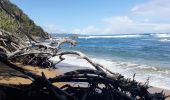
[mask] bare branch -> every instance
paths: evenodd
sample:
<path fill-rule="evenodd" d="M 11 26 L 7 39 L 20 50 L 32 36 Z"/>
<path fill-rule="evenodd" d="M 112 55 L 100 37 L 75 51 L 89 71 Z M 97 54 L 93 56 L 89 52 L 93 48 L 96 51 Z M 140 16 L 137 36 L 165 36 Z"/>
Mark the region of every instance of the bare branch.
<path fill-rule="evenodd" d="M 83 59 L 84 59 L 90 63 L 91 65 L 95 67 L 95 69 L 102 71 L 104 71 L 99 67 L 101 67 L 105 68 L 103 66 L 97 63 L 96 63 L 93 61 L 88 57 L 84 54 L 80 52 L 76 51 L 63 51 L 65 52 L 60 52 L 55 55 L 57 56 L 61 56 L 59 58 L 61 59 L 59 60 L 64 60 L 60 58 L 63 58 L 62 56 L 65 55 L 70 55 L 71 54 L 76 55 L 82 58 Z"/>
<path fill-rule="evenodd" d="M 50 45 L 52 46 L 57 45 L 56 48 L 59 48 L 62 44 L 66 43 L 70 43 L 72 45 L 70 46 L 75 46 L 76 45 L 76 41 L 68 38 L 63 38 L 65 39 L 61 39 L 55 40 L 53 39 Z"/>

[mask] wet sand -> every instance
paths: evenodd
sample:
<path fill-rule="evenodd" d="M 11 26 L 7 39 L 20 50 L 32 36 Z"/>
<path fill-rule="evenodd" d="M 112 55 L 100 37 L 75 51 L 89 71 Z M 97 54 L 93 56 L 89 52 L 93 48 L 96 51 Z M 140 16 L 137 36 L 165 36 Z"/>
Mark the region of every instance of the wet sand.
<path fill-rule="evenodd" d="M 30 80 L 18 77 L 13 77 L 15 76 L 10 75 L 10 73 L 13 74 L 21 75 L 19 74 L 22 74 L 16 71 L 1 63 L 0 64 L 0 85 L 1 83 L 6 84 L 30 84 L 31 82 Z M 41 75 L 41 72 L 44 72 L 47 78 L 54 77 L 58 75 L 61 75 L 65 69 L 65 71 L 71 71 L 67 69 L 71 69 L 67 67 L 70 67 L 68 66 L 63 66 L 65 65 L 57 67 L 60 68 L 55 70 L 50 70 L 47 68 L 44 69 L 32 66 L 24 66 L 22 67 L 34 73 Z M 163 89 L 154 87 L 152 87 L 148 89 L 150 93 L 161 92 L 163 90 L 165 94 L 166 95 L 170 95 L 170 90 Z M 63 86 L 64 83 L 56 83 L 55 85 L 59 86 L 57 87 Z M 71 67 L 72 70 L 78 68 L 78 67 L 75 68 Z M 64 69 L 63 71 L 61 67 L 65 67 L 64 68 Z M 165 99 L 168 100 L 170 100 L 170 98 Z M 61 71 L 60 69 L 61 68 Z"/>
<path fill-rule="evenodd" d="M 152 87 L 147 90 L 151 93 L 160 92 L 163 90 L 163 92 L 164 92 L 166 96 L 170 95 L 170 90 L 163 89 L 155 87 Z M 170 100 L 170 98 L 168 98 L 165 100 Z"/>

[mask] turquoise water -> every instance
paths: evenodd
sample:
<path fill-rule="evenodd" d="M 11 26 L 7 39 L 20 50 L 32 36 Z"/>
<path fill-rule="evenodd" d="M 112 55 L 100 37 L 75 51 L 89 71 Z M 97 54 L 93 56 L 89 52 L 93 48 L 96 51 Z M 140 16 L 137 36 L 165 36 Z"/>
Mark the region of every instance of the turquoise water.
<path fill-rule="evenodd" d="M 78 39 L 75 40 L 79 43 L 76 47 L 72 48 L 67 48 L 64 46 L 65 49 L 70 50 L 74 50 L 81 51 L 102 64 L 102 63 L 107 67 L 116 72 L 118 72 L 126 76 L 127 77 L 131 77 L 135 72 L 137 75 L 137 80 L 144 81 L 149 77 L 151 81 L 155 81 L 150 83 L 152 84 L 151 85 L 168 89 L 170 89 L 169 82 L 170 84 L 170 34 L 139 34 L 141 35 L 135 34 L 131 34 L 129 35 L 85 35 L 81 36 L 80 35 Z"/>

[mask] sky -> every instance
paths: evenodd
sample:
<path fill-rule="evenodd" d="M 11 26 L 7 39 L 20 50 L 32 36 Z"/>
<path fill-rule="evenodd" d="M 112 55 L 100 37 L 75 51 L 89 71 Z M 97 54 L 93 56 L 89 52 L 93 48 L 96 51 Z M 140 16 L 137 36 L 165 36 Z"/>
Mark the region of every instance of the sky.
<path fill-rule="evenodd" d="M 40 26 L 46 31 L 50 33 L 65 33 L 88 34 L 96 34 L 100 35 L 109 34 L 134 34 L 139 33 L 137 34 L 144 33 L 170 33 L 170 0 L 9 0 L 21 8 L 36 24 Z"/>

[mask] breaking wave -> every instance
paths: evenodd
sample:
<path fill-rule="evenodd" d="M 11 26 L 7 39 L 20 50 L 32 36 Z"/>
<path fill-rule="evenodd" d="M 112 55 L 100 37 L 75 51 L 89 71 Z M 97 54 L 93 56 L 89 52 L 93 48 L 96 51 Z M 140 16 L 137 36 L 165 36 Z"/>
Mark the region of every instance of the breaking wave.
<path fill-rule="evenodd" d="M 152 34 L 150 35 L 158 38 L 169 38 L 170 36 L 170 34 L 166 33 L 164 34 Z"/>
<path fill-rule="evenodd" d="M 170 89 L 169 82 L 170 84 L 170 70 L 168 69 L 161 69 L 157 67 L 145 65 L 138 64 L 127 62 L 115 61 L 109 60 L 111 59 L 103 60 L 105 59 L 92 58 L 92 60 L 103 65 L 108 69 L 116 73 L 119 73 L 123 75 L 127 78 L 132 78 L 134 73 L 136 73 L 136 75 L 135 79 L 140 82 L 145 82 L 149 77 L 150 83 L 149 85 L 156 87 L 162 88 L 165 89 Z M 62 63 L 71 65 L 72 66 L 78 66 L 83 68 L 86 67 L 94 69 L 92 68 L 95 68 L 88 63 L 88 62 L 83 59 L 78 58 L 71 56 L 66 56 L 67 59 L 62 62 Z M 59 58 L 54 58 L 51 60 L 55 61 Z"/>
<path fill-rule="evenodd" d="M 143 37 L 145 35 L 107 35 L 105 36 L 96 35 L 92 36 L 79 36 L 79 38 L 89 39 L 96 38 L 132 38 Z"/>
<path fill-rule="evenodd" d="M 170 42 L 170 39 L 161 39 L 158 41 L 163 42 Z"/>

